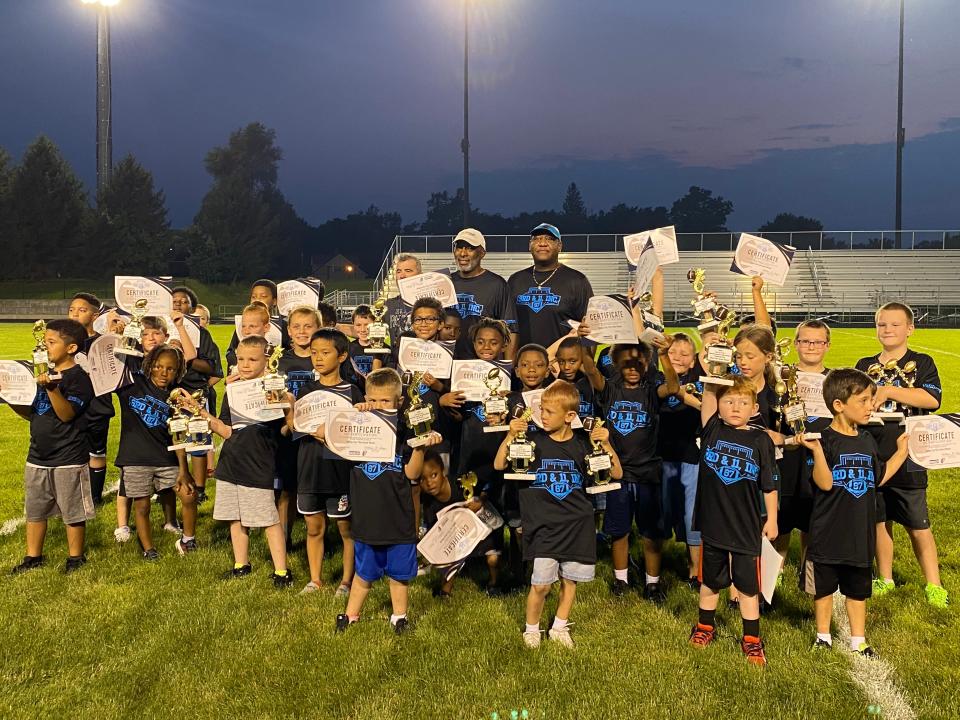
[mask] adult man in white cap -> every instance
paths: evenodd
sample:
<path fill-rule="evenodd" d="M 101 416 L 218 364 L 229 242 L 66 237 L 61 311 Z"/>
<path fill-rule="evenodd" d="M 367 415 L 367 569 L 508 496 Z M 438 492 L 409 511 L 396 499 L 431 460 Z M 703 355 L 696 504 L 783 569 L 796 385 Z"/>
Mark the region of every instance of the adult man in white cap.
<path fill-rule="evenodd" d="M 487 317 L 504 320 L 513 333 L 506 357 L 512 359 L 516 344 L 514 304 L 505 280 L 499 275 L 482 267 L 482 260 L 486 253 L 485 238 L 481 232 L 473 228 L 467 228 L 458 232 L 453 241 L 453 256 L 458 270 L 451 272 L 451 278 L 457 293 L 457 309 L 462 319 L 460 335 L 456 347 L 456 356 L 462 358 L 474 358 L 472 343 L 469 338 L 469 328 L 482 317 Z"/>

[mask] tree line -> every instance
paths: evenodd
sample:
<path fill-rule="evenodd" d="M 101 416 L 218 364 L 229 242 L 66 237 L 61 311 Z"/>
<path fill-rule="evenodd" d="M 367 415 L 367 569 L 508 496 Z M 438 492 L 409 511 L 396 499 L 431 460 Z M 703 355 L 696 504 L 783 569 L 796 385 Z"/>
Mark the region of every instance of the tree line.
<path fill-rule="evenodd" d="M 341 252 L 369 272 L 376 272 L 393 237 L 398 234 L 454 234 L 462 227 L 463 190 L 434 192 L 428 200 L 425 220 L 404 224 L 400 215 L 374 206 L 313 226 L 303 220 L 278 188 L 278 171 L 283 155 L 274 131 L 257 122 L 232 132 L 225 145 L 211 148 L 203 163 L 212 181 L 190 226 L 178 230 L 170 226 L 164 193 L 155 186 L 153 175 L 130 154 L 120 160 L 103 192 L 92 202 L 78 177 L 52 140 L 42 135 L 27 148 L 18 164 L 0 146 L 0 252 L 7 262 L 0 263 L 0 279 L 104 278 L 117 274 L 184 274 L 208 282 L 237 282 L 263 276 L 282 277 L 302 275 L 312 262 Z M 696 185 L 668 208 L 620 204 L 590 213 L 579 189 L 571 182 L 559 210 L 545 209 L 506 216 L 471 208 L 471 224 L 490 234 L 525 234 L 539 222 L 554 222 L 566 233 L 621 233 L 673 224 L 679 232 L 723 232 L 734 203 Z M 759 230 L 822 230 L 819 221 L 783 213 Z"/>

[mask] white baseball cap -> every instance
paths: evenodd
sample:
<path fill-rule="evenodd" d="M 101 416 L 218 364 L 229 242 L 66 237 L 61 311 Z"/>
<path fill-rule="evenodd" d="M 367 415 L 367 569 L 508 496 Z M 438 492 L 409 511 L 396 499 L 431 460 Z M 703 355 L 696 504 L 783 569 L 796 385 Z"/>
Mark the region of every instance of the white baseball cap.
<path fill-rule="evenodd" d="M 485 238 L 481 232 L 472 228 L 467 228 L 460 231 L 453 240 L 454 247 L 458 241 L 463 241 L 475 247 L 486 249 Z"/>

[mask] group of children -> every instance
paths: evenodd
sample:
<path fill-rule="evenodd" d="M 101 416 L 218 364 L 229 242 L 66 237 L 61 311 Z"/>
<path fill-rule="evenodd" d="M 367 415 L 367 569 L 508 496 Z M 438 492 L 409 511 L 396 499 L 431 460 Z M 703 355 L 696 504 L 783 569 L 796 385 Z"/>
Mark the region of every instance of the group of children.
<path fill-rule="evenodd" d="M 940 407 L 940 382 L 932 358 L 908 349 L 914 313 L 903 303 L 887 303 L 875 315 L 881 351 L 851 368 L 825 369 L 832 331 L 822 320 L 805 321 L 796 328 L 797 370 L 825 375 L 822 395 L 832 418 L 810 418 L 807 427 L 821 438 L 794 437 L 780 415 L 775 327 L 763 304 L 760 278 L 754 278 L 755 318 L 730 341 L 711 330 L 696 338 L 683 332 L 601 350 L 589 342 L 587 320 L 549 347 L 528 343 L 509 356 L 511 335 L 504 321 L 484 317 L 471 324 L 465 340 L 460 337 L 460 316 L 429 297 L 409 309 L 409 335 L 441 344 L 458 359 L 482 360 L 509 373 L 513 385 L 502 388 L 506 412 L 494 414 L 428 372 L 415 378 L 398 370 L 397 336 L 389 354 L 367 353 L 371 308 L 357 307 L 349 324 L 339 324 L 333 307 L 297 307 L 279 319 L 273 282 L 256 281 L 222 368 L 219 350 L 204 327 L 196 347 L 182 324 L 201 307 L 190 288 L 173 289 L 178 342 L 171 342 L 164 318 L 144 317 L 140 358 L 126 356 L 127 379 L 115 393 L 120 407 L 118 543 L 128 540 L 131 503 L 144 560 L 158 559 L 150 525 L 150 498 L 157 496 L 183 556 L 196 550 L 197 506 L 205 501 L 208 477 L 217 479 L 213 518 L 229 524 L 234 562 L 226 577 L 249 576 L 248 530 L 264 528 L 278 588 L 294 584 L 287 562 L 292 527 L 298 514 L 305 520 L 308 577 L 303 594 L 321 590 L 328 520 L 335 522 L 343 551 L 343 571 L 334 584 L 347 603 L 334 628 L 341 633 L 357 620 L 373 582 L 388 576 L 394 631 L 407 631 L 407 586 L 420 572 L 415 544 L 445 506 L 464 501 L 470 510 L 493 509 L 506 526 L 480 542 L 472 554 L 483 561 L 489 594 L 529 584 L 523 643 L 538 647 L 545 599 L 559 580 L 559 600 L 548 639 L 571 647 L 570 618 L 578 583 L 594 580 L 598 544 L 610 542 L 614 597 L 630 594 L 629 543 L 634 526 L 642 542 L 642 597 L 657 604 L 665 600 L 661 569 L 663 542 L 673 536 L 685 543 L 690 558 L 684 580 L 699 594 L 699 616 L 689 638 L 694 647 L 714 641 L 719 591 L 726 589 L 743 617 L 742 651 L 750 662 L 763 666 L 759 557 L 764 536 L 786 557 L 792 530 L 801 532 L 800 587 L 815 598 L 816 648 L 829 648 L 832 596 L 838 589 L 846 598 L 853 652 L 875 654 L 865 638 L 865 600 L 892 590 L 892 522 L 906 526 L 927 582 L 926 597 L 934 606 L 947 606 L 926 505 L 926 473 L 907 459 L 906 440 L 899 423 L 870 424 L 872 410 L 889 401 L 918 414 Z M 67 318 L 49 321 L 44 341 L 52 373 L 39 375 L 33 405 L 13 408 L 30 423 L 30 445 L 25 472 L 26 555 L 14 574 L 42 566 L 47 518 L 60 516 L 67 527 L 67 573 L 84 566 L 84 523 L 93 517 L 103 489 L 106 430 L 114 408 L 110 395 L 95 397 L 82 358 L 98 335 L 92 324 L 103 308 L 93 295 L 77 294 Z M 352 463 L 327 452 L 324 426 L 307 435 L 295 432 L 294 403 L 312 393 L 393 419 L 398 429 L 393 461 Z M 215 385 L 264 377 L 273 345 L 284 346 L 278 367 L 287 380 L 283 418 L 235 424 L 225 393 L 218 413 Z M 167 419 L 178 407 L 204 420 L 222 441 L 214 469 L 212 452 L 172 450 Z M 876 385 L 864 369 L 891 360 L 916 363 L 916 382 L 912 386 Z M 704 383 L 706 347 L 723 341 L 736 348 L 727 384 Z M 433 430 L 414 443 L 403 412 L 413 399 L 432 408 Z M 519 435 L 533 442 L 527 481 L 508 480 Z M 588 461 L 591 452 L 609 456 L 608 476 L 620 487 L 601 493 Z M 439 568 L 436 595 L 449 598 L 459 565 Z M 537 421 L 522 413 L 533 391 L 541 391 Z M 654 309 L 662 308 L 662 278 L 654 281 Z M 122 333 L 123 317 L 110 315 L 108 330 Z M 476 475 L 468 493 L 456 479 Z M 634 309 L 638 335 L 644 331 L 642 312 Z M 177 523 L 176 500 L 181 502 L 182 527 Z"/>

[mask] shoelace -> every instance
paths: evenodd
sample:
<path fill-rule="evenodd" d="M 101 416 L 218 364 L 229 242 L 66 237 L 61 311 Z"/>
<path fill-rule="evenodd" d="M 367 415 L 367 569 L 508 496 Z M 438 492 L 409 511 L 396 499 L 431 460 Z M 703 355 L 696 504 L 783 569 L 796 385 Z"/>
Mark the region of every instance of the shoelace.
<path fill-rule="evenodd" d="M 762 642 L 744 641 L 743 645 L 745 653 L 748 657 L 759 657 L 763 656 L 763 646 Z"/>
<path fill-rule="evenodd" d="M 694 632 L 691 639 L 695 642 L 702 644 L 709 642 L 713 635 L 714 631 L 704 628 L 698 626 Z"/>

